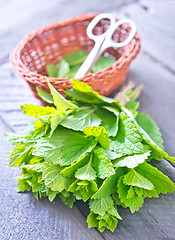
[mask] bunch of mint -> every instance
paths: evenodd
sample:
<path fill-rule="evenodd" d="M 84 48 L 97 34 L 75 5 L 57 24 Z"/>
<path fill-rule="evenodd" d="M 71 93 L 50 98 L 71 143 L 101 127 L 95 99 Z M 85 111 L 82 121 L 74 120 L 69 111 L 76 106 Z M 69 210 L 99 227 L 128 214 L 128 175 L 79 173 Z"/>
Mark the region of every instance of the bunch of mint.
<path fill-rule="evenodd" d="M 85 50 L 81 50 L 73 52 L 72 52 L 64 56 L 56 65 L 52 64 L 48 64 L 47 67 L 47 72 L 50 77 L 59 78 L 68 78 L 72 79 L 75 75 L 76 74 L 80 67 L 87 57 L 89 53 Z M 106 68 L 115 63 L 115 59 L 105 56 L 101 56 L 93 67 L 90 73 L 92 73 L 97 72 Z"/>
<path fill-rule="evenodd" d="M 117 206 L 120 205 L 125 208 L 129 207 L 132 213 L 139 210 L 143 203 L 145 198 L 157 198 L 160 193 L 166 194 L 168 192 L 172 193 L 175 189 L 173 182 L 160 171 L 148 163 L 153 158 L 159 160 L 163 158 L 175 162 L 175 158 L 169 156 L 163 149 L 163 141 L 157 125 L 149 116 L 137 111 L 138 103 L 134 101 L 130 101 L 123 108 L 118 101 L 101 96 L 88 85 L 77 80 L 73 80 L 73 90 L 66 90 L 67 100 L 56 91 L 48 81 L 51 92 L 51 96 L 38 88 L 38 93 L 44 100 L 54 104 L 56 108 L 52 107 L 41 107 L 33 105 L 23 105 L 22 108 L 25 114 L 35 118 L 32 122 L 32 127 L 27 136 L 8 135 L 10 142 L 15 145 L 10 157 L 10 166 L 20 166 L 22 173 L 18 178 L 18 192 L 32 191 L 36 198 L 46 196 L 52 201 L 58 195 L 64 203 L 71 208 L 76 200 L 89 201 L 90 212 L 87 218 L 88 227 L 97 227 L 102 233 L 106 228 L 112 231 L 116 228 L 118 221 L 122 219 L 117 210 Z"/>

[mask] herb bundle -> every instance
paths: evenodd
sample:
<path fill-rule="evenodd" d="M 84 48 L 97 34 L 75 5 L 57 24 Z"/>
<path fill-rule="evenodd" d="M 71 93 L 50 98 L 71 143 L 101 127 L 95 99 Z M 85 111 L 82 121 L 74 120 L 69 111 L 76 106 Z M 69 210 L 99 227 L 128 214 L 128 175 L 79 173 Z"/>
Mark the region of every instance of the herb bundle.
<path fill-rule="evenodd" d="M 153 158 L 159 160 L 163 158 L 175 162 L 175 158 L 169 156 L 163 149 L 163 142 L 159 129 L 153 120 L 147 115 L 137 111 L 138 103 L 134 101 L 128 102 L 124 107 L 120 105 L 119 101 L 101 96 L 88 85 L 77 80 L 73 80 L 73 90 L 66 90 L 67 100 L 63 97 L 48 83 L 52 97 L 38 88 L 38 93 L 44 100 L 54 104 L 56 108 L 52 107 L 42 107 L 31 105 L 25 105 L 21 106 L 25 114 L 35 118 L 32 123 L 32 127 L 27 136 L 8 135 L 9 141 L 15 145 L 10 157 L 10 166 L 20 166 L 22 173 L 18 178 L 18 192 L 32 191 L 36 198 L 47 196 L 51 202 L 58 195 L 65 204 L 71 208 L 76 200 L 89 201 L 90 212 L 87 218 L 88 227 L 97 227 L 99 231 L 103 232 L 106 228 L 112 231 L 116 228 L 118 221 L 122 219 L 117 210 L 117 206 L 129 207 L 132 213 L 139 210 L 143 203 L 145 198 L 157 198 L 160 193 L 166 194 L 168 192 L 172 193 L 175 189 L 173 182 L 159 170 L 148 163 Z"/>
<path fill-rule="evenodd" d="M 56 65 L 52 64 L 48 64 L 47 67 L 47 72 L 50 77 L 59 78 L 73 78 L 81 66 L 82 63 L 84 62 L 88 55 L 89 54 L 88 51 L 84 50 L 80 50 L 78 51 L 72 52 L 68 54 L 61 59 Z M 108 67 L 113 64 L 115 63 L 115 59 L 105 56 L 101 56 L 93 67 L 90 73 L 93 73 L 101 70 Z"/>

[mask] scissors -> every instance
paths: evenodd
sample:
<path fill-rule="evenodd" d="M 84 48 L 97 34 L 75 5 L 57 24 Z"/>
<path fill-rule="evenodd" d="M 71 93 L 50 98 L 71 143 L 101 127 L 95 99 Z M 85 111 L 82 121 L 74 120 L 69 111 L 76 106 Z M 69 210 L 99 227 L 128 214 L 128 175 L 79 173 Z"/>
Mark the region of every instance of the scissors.
<path fill-rule="evenodd" d="M 76 79 L 84 77 L 91 69 L 105 49 L 110 48 L 108 47 L 118 48 L 122 47 L 126 45 L 132 40 L 135 35 L 136 31 L 136 27 L 134 23 L 130 20 L 126 19 L 122 19 L 116 22 L 116 20 L 114 16 L 113 15 L 104 13 L 97 16 L 91 21 L 87 28 L 87 34 L 90 39 L 94 40 L 95 44 L 93 48 L 87 57 L 74 77 Z M 117 28 L 121 25 L 126 23 L 130 24 L 131 30 L 130 34 L 127 39 L 123 41 L 118 43 L 113 41 L 112 37 Z M 107 19 L 111 22 L 108 28 L 105 32 L 100 35 L 94 35 L 93 32 L 94 27 L 103 19 Z"/>

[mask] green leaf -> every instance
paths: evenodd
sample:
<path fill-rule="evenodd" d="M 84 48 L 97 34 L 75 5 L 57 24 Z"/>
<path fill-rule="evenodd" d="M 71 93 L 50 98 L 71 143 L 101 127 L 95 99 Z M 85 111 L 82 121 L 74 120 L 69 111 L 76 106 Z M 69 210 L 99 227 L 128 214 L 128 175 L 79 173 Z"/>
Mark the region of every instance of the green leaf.
<path fill-rule="evenodd" d="M 94 212 L 90 212 L 90 213 L 87 218 L 88 228 L 94 227 L 98 227 L 98 220 L 96 218 L 96 214 Z"/>
<path fill-rule="evenodd" d="M 77 179 L 84 180 L 95 180 L 96 176 L 96 172 L 91 165 L 90 161 L 89 163 L 84 166 L 80 168 L 76 171 L 75 176 Z"/>
<path fill-rule="evenodd" d="M 77 106 L 73 104 L 64 98 L 50 83 L 47 79 L 46 77 L 46 80 L 51 91 L 51 93 L 53 97 L 54 103 L 58 110 L 63 111 L 64 111 L 70 108 L 71 109 L 76 109 L 77 107 Z"/>
<path fill-rule="evenodd" d="M 99 118 L 101 119 L 101 123 L 100 126 L 103 126 L 106 130 L 110 137 L 111 136 L 115 136 L 117 134 L 118 126 L 118 122 L 119 118 L 117 116 L 110 112 L 104 109 L 100 108 L 98 109 L 97 109 L 95 113 L 96 113 Z"/>
<path fill-rule="evenodd" d="M 4 134 L 9 142 L 14 145 L 20 145 L 25 143 L 27 139 L 22 135 L 20 135 L 13 133 L 4 133 Z"/>
<path fill-rule="evenodd" d="M 95 109 L 96 108 L 90 107 L 80 107 L 78 112 L 74 113 L 75 114 L 70 115 L 64 120 L 60 123 L 63 126 L 67 128 L 72 129 L 76 131 L 80 130 L 81 131 L 84 129 L 82 128 L 97 126 L 99 126 L 101 122 L 101 119 L 94 113 Z"/>
<path fill-rule="evenodd" d="M 154 187 L 154 186 L 148 179 L 144 177 L 136 171 L 133 169 L 132 169 L 124 176 L 123 181 L 123 183 L 126 185 L 130 185 L 140 187 L 138 188 L 143 188 L 148 190 L 152 190 Z"/>
<path fill-rule="evenodd" d="M 81 66 L 81 64 L 77 64 L 79 65 L 70 66 L 70 71 L 66 74 L 64 78 L 70 78 L 70 79 L 74 78 L 75 75 L 78 71 Z"/>
<path fill-rule="evenodd" d="M 64 143 L 69 141 L 69 139 L 73 136 L 75 137 L 80 135 L 76 133 L 71 130 L 63 128 L 64 127 L 59 126 L 55 131 L 51 137 L 44 137 L 40 138 L 34 146 L 35 149 L 34 150 L 32 154 L 37 156 L 44 157 L 46 161 L 51 162 L 55 164 L 57 164 L 60 162 L 62 151 L 61 152 L 61 147 L 63 147 Z"/>
<path fill-rule="evenodd" d="M 163 139 L 162 139 L 160 131 L 157 125 L 151 117 L 146 114 L 142 113 L 143 112 L 138 112 L 137 117 L 136 115 L 136 120 L 137 122 L 144 130 L 150 137 L 162 150 L 164 149 L 163 144 Z"/>
<path fill-rule="evenodd" d="M 73 79 L 72 88 L 73 86 L 73 91 L 69 89 L 66 90 L 65 93 L 68 96 L 74 99 L 75 100 L 87 103 L 94 104 L 103 103 L 105 102 L 101 96 L 96 92 L 87 84 L 83 82 L 81 82 L 77 80 Z"/>
<path fill-rule="evenodd" d="M 109 159 L 114 160 L 118 158 L 122 157 L 122 154 L 118 154 L 115 152 L 108 149 L 106 149 L 105 152 L 107 155 Z"/>
<path fill-rule="evenodd" d="M 51 94 L 45 91 L 38 87 L 36 87 L 38 95 L 46 102 L 49 103 L 54 103 L 54 102 L 53 98 Z"/>
<path fill-rule="evenodd" d="M 49 164 L 45 162 L 41 163 L 40 163 L 32 165 L 31 163 L 29 164 L 27 164 L 23 166 L 21 166 L 21 168 L 34 171 L 39 172 L 44 172 L 49 166 Z"/>
<path fill-rule="evenodd" d="M 67 73 L 68 75 L 69 69 L 70 71 L 69 65 L 65 59 L 62 59 L 58 64 L 58 73 L 57 78 L 64 78 Z"/>
<path fill-rule="evenodd" d="M 148 151 L 142 154 L 136 154 L 132 156 L 128 156 L 122 157 L 117 159 L 112 162 L 115 168 L 116 167 L 120 167 L 118 166 L 123 167 L 134 168 L 145 161 L 148 157 L 149 155 L 150 157 L 150 151 Z"/>
<path fill-rule="evenodd" d="M 20 192 L 31 191 L 31 187 L 24 178 L 23 180 L 19 180 L 18 184 L 17 185 L 17 192 Z"/>
<path fill-rule="evenodd" d="M 158 194 L 156 190 L 154 189 L 150 191 L 145 189 L 141 189 L 143 190 L 143 195 L 146 199 L 146 197 L 150 198 L 155 197 L 153 198 L 158 198 Z M 135 191 L 138 195 L 138 189 L 135 189 Z"/>
<path fill-rule="evenodd" d="M 169 161 L 175 162 L 175 157 L 172 157 L 170 156 L 159 147 L 151 138 L 143 128 L 141 127 L 140 126 L 136 121 L 133 116 L 132 113 L 125 108 L 124 109 L 125 113 L 127 114 L 129 118 L 133 121 L 138 128 L 138 129 L 144 140 L 154 151 L 154 156 L 156 156 L 156 159 L 165 158 L 167 160 L 171 160 Z"/>
<path fill-rule="evenodd" d="M 120 111 L 120 110 L 117 103 L 117 106 L 115 106 L 116 104 L 113 106 L 104 106 L 102 107 L 110 112 L 114 113 L 116 117 L 117 116 L 118 118 Z M 114 103 L 114 102 L 113 101 L 113 103 Z"/>
<path fill-rule="evenodd" d="M 48 64 L 47 67 L 47 72 L 50 77 L 57 78 L 58 72 L 58 67 L 56 65 L 52 64 Z"/>
<path fill-rule="evenodd" d="M 123 220 L 122 219 L 117 210 L 116 207 L 112 206 L 110 209 L 109 208 L 107 212 L 111 215 L 117 217 L 117 219 Z"/>
<path fill-rule="evenodd" d="M 81 199 L 85 202 L 90 198 L 91 198 L 94 193 L 98 190 L 97 185 L 95 182 L 96 181 L 90 180 L 79 180 L 77 179 L 76 181 L 71 184 L 67 190 L 74 193 L 74 194 L 76 198 L 76 199 L 81 200 Z"/>
<path fill-rule="evenodd" d="M 110 150 L 114 150 L 116 153 L 121 154 L 124 156 L 127 155 L 141 154 L 144 153 L 144 145 L 141 143 L 142 139 L 142 138 L 138 130 L 133 122 L 123 113 L 121 113 L 120 116 L 119 121 L 119 125 L 118 132 L 116 137 L 111 137 L 110 139 L 111 141 L 110 146 Z"/>
<path fill-rule="evenodd" d="M 114 166 L 113 165 L 110 160 L 111 159 L 108 159 L 107 155 L 103 149 L 102 148 L 99 148 L 95 149 L 94 153 L 94 157 L 93 164 L 95 169 L 97 173 L 97 176 L 102 179 L 106 179 L 104 178 L 109 177 L 114 174 L 115 174 Z"/>
<path fill-rule="evenodd" d="M 106 196 L 106 197 L 99 199 L 90 200 L 89 202 L 89 206 L 91 211 L 102 216 L 106 213 L 105 212 L 113 206 L 113 201 L 111 197 L 110 196 Z"/>
<path fill-rule="evenodd" d="M 87 56 L 88 56 L 88 52 L 84 50 L 80 50 L 78 51 L 72 52 L 68 54 L 65 56 L 64 55 L 64 60 L 71 66 L 72 66 L 83 63 Z"/>
<path fill-rule="evenodd" d="M 65 168 L 61 171 L 61 174 L 66 177 L 73 177 L 76 171 L 83 166 L 89 161 L 89 156 L 87 153 L 86 155 L 76 161 L 76 162 Z"/>
<path fill-rule="evenodd" d="M 131 185 L 127 193 L 127 194 L 126 198 L 129 199 L 127 198 L 132 198 L 135 194 L 135 192 L 133 186 Z M 141 193 L 141 196 L 137 195 L 140 197 L 143 195 Z M 139 188 L 138 187 L 138 189 L 139 189 Z"/>
<path fill-rule="evenodd" d="M 76 136 L 71 137 L 68 142 L 66 142 L 62 148 L 62 158 L 60 162 L 61 165 L 66 166 L 64 165 L 69 165 L 75 162 L 82 157 L 87 153 L 92 151 L 92 149 L 96 146 L 97 142 L 93 137 L 86 138 L 86 137 L 79 135 L 78 137 Z"/>
<path fill-rule="evenodd" d="M 27 105 L 22 105 L 21 108 L 24 112 L 24 114 L 25 114 L 32 117 L 38 118 L 38 116 L 43 116 L 50 115 L 48 116 L 52 115 L 52 114 L 55 110 L 55 108 L 47 106 L 48 107 L 41 107 L 36 105 L 26 104 Z"/>
<path fill-rule="evenodd" d="M 75 198 L 72 193 L 68 192 L 66 190 L 62 191 L 59 195 L 60 199 L 67 205 L 71 208 L 72 208 L 75 201 Z"/>
<path fill-rule="evenodd" d="M 154 187 L 158 194 L 162 193 L 165 194 L 168 192 L 172 193 L 175 189 L 175 186 L 173 182 L 166 176 L 156 168 L 145 162 L 136 167 L 135 170 L 150 181 L 154 186 Z"/>
<path fill-rule="evenodd" d="M 144 201 L 144 198 L 143 197 L 139 197 L 136 195 L 135 195 L 131 198 L 127 198 L 128 192 L 130 188 L 130 186 L 125 185 L 123 182 L 123 180 L 124 176 L 121 176 L 119 180 L 117 185 L 118 189 L 117 192 L 118 190 L 119 197 L 121 201 L 121 202 L 125 204 L 125 206 L 129 207 L 132 213 L 139 210 L 139 209 L 142 205 Z"/>
<path fill-rule="evenodd" d="M 10 156 L 9 166 L 11 167 L 13 166 L 17 167 L 15 166 L 20 166 L 22 163 L 27 162 L 30 160 L 30 156 L 32 151 L 32 145 L 28 146 L 23 145 L 19 145 L 15 147 L 14 148 Z"/>
<path fill-rule="evenodd" d="M 93 65 L 92 72 L 97 72 L 102 70 L 110 66 L 115 63 L 116 60 L 110 57 L 101 56 L 94 66 Z"/>
<path fill-rule="evenodd" d="M 53 166 L 51 166 L 46 169 L 43 174 L 42 177 L 45 182 L 45 184 L 49 189 L 50 187 L 52 191 L 56 191 L 60 192 L 64 190 L 66 187 L 67 178 L 66 178 L 60 174 L 61 169 L 62 170 L 59 166 L 55 165 Z"/>
<path fill-rule="evenodd" d="M 51 124 L 51 129 L 50 136 L 51 136 L 61 121 L 67 116 L 66 113 L 59 111 L 56 110 L 52 115 L 50 120 Z"/>
<path fill-rule="evenodd" d="M 106 129 L 103 127 L 87 127 L 83 129 L 83 132 L 88 136 L 93 136 L 98 140 L 100 144 L 104 149 L 108 149 L 110 145 L 110 142 L 108 133 L 106 133 Z"/>
<path fill-rule="evenodd" d="M 139 102 L 135 101 L 134 101 L 130 100 L 132 101 L 127 102 L 125 106 L 128 110 L 132 111 L 136 111 L 139 106 Z"/>
<path fill-rule="evenodd" d="M 47 188 L 47 195 L 50 202 L 52 202 L 55 198 L 58 193 L 57 191 L 53 191 L 49 188 Z"/>
<path fill-rule="evenodd" d="M 123 168 L 117 168 L 116 170 L 116 174 L 112 175 L 104 180 L 101 186 L 98 190 L 92 197 L 92 198 L 97 199 L 102 198 L 106 196 L 108 196 L 115 192 L 117 189 L 116 190 L 118 179 L 119 181 L 120 175 L 121 177 L 124 173 L 125 175 L 125 169 Z"/>

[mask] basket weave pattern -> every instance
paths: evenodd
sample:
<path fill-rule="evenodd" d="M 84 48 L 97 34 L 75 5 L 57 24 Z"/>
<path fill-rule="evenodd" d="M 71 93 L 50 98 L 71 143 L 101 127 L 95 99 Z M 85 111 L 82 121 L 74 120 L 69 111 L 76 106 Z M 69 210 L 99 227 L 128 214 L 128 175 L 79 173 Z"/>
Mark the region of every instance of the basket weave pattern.
<path fill-rule="evenodd" d="M 58 22 L 39 29 L 22 39 L 15 49 L 14 49 L 9 57 L 15 71 L 26 80 L 32 90 L 33 94 L 38 98 L 36 87 L 37 86 L 48 92 L 49 90 L 45 77 L 47 74 L 46 68 L 48 63 L 52 63 L 56 64 L 62 57 L 71 52 L 83 49 L 90 51 L 94 47 L 94 42 L 87 37 L 86 32 L 87 27 L 90 22 L 97 14 L 86 14 L 66 20 L 62 22 Z M 122 84 L 128 71 L 129 65 L 139 52 L 140 48 L 140 39 L 138 34 L 136 34 L 132 41 L 125 47 L 118 49 L 109 48 L 104 52 L 114 57 L 116 61 L 113 65 L 96 73 L 88 74 L 80 80 L 89 84 L 96 91 L 105 96 L 109 95 L 113 91 Z M 67 88 L 71 88 L 72 79 L 64 79 L 47 77 L 54 87 L 61 93 Z M 114 34 L 113 39 L 119 42 L 124 40 L 128 36 L 129 28 L 127 24 L 121 26 Z M 103 33 L 106 29 L 108 25 L 108 21 L 103 19 L 103 22 L 98 24 L 95 28 L 94 33 L 99 34 Z"/>

